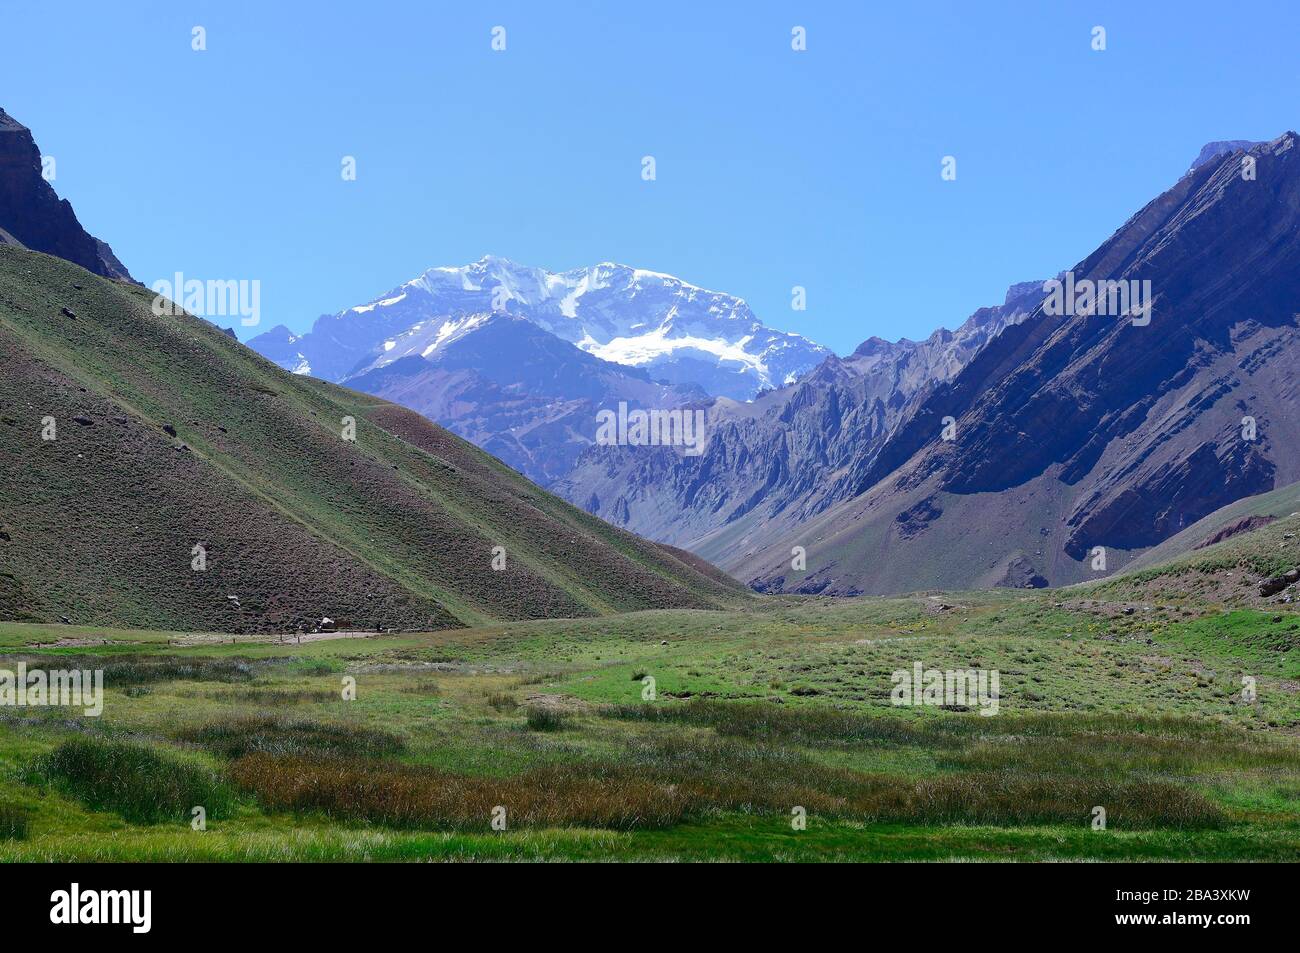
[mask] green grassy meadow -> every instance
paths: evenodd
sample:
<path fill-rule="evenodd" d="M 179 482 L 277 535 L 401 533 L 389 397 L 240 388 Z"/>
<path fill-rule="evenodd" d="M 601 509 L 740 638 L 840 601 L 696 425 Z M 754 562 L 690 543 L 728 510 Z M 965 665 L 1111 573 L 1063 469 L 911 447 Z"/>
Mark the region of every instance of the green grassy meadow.
<path fill-rule="evenodd" d="M 64 708 L 0 708 L 0 860 L 51 860 L 1297 860 L 1300 855 L 1300 616 L 1289 609 L 1107 602 L 1085 587 L 1058 591 L 970 593 L 848 600 L 775 598 L 738 610 L 657 610 L 603 618 L 505 623 L 424 634 L 303 641 L 0 623 L 0 667 L 99 668 L 105 672 L 104 715 L 94 719 Z M 891 674 L 920 660 L 928 668 L 998 670 L 999 713 L 891 705 Z M 207 810 L 206 831 L 191 828 L 194 806 Z M 1242 676 L 1255 679 L 1255 699 L 1243 699 Z M 1106 808 L 1106 829 L 1092 829 L 1096 806 Z"/>

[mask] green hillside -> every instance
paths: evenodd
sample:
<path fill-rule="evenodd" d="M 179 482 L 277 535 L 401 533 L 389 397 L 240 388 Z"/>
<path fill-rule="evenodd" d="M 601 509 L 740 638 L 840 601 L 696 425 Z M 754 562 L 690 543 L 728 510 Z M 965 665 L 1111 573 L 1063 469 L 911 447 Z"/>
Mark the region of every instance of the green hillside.
<path fill-rule="evenodd" d="M 1068 591 L 1096 593 L 1109 598 L 1164 601 L 1193 601 L 1223 606 L 1258 606 L 1291 602 L 1293 590 L 1262 595 L 1259 590 L 1260 581 L 1300 566 L 1300 484 L 1294 484 L 1240 500 L 1218 510 L 1146 552 L 1111 578 L 1074 587 Z"/>
<path fill-rule="evenodd" d="M 1140 570 L 1150 568 L 1200 549 L 1208 548 L 1207 543 L 1219 536 L 1225 540 L 1233 536 L 1259 528 L 1276 520 L 1288 517 L 1300 512 L 1300 483 L 1293 483 L 1270 492 L 1244 498 L 1213 512 L 1181 532 L 1142 554 L 1129 565 L 1125 570 Z M 1271 537 L 1256 537 L 1254 543 L 1259 543 Z"/>
<path fill-rule="evenodd" d="M 331 616 L 341 627 L 438 629 L 489 621 L 600 615 L 651 608 L 712 608 L 738 605 L 750 598 L 742 587 L 684 556 L 621 532 L 538 489 L 498 461 L 408 410 L 332 385 L 288 374 L 198 318 L 153 315 L 149 290 L 105 280 L 58 259 L 5 245 L 0 254 L 0 619 L 225 632 L 296 631 Z M 505 549 L 505 570 L 492 569 L 494 546 Z M 341 436 L 348 417 L 355 418 L 355 443 Z M 204 548 L 206 569 L 194 570 L 195 546 Z M 46 418 L 53 418 L 55 439 L 46 441 Z"/>

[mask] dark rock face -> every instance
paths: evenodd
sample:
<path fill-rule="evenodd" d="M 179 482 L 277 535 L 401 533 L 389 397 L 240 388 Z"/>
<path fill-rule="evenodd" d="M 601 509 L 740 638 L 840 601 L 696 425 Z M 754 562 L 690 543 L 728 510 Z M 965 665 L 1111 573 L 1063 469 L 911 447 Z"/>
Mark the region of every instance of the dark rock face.
<path fill-rule="evenodd" d="M 0 108 L 0 243 L 11 243 L 68 260 L 96 274 L 113 279 L 131 281 L 131 276 L 107 244 L 88 234 L 79 223 L 70 203 L 60 199 L 42 175 L 41 156 L 29 130 Z"/>
<path fill-rule="evenodd" d="M 860 587 L 875 592 L 943 585 L 1068 583 L 1121 567 L 1127 554 L 1153 546 L 1224 504 L 1300 480 L 1300 140 L 1290 132 L 1269 143 L 1250 146 L 1256 178 L 1243 177 L 1239 152 L 1222 148 L 1134 216 L 1072 272 L 1076 279 L 1150 281 L 1153 304 L 1148 325 L 1119 314 L 1069 313 L 1042 306 L 992 339 L 959 373 L 929 389 L 878 449 L 860 461 L 854 495 L 800 528 L 802 538 L 824 539 L 825 559 L 838 558 L 838 578 L 830 593 Z M 783 575 L 788 541 L 755 546 L 750 558 L 720 560 L 742 578 L 770 580 Z M 943 511 L 918 533 L 875 531 L 881 520 L 910 528 L 923 498 Z M 851 559 L 840 553 L 852 540 L 883 540 Z M 1099 548 L 1114 550 L 1103 571 L 1089 557 Z M 939 439 L 944 418 L 955 421 L 955 440 Z M 815 572 L 817 547 L 809 546 L 809 576 Z"/>
<path fill-rule="evenodd" d="M 942 510 L 933 495 L 924 499 L 900 513 L 894 518 L 898 525 L 897 533 L 900 539 L 911 539 L 923 532 L 928 524 L 942 516 Z"/>
<path fill-rule="evenodd" d="M 1258 591 L 1261 596 L 1267 597 L 1277 594 L 1296 582 L 1300 577 L 1300 571 L 1293 569 L 1283 574 L 1261 580 L 1258 584 Z"/>
<path fill-rule="evenodd" d="M 1106 540 L 1109 545 L 1125 549 L 1141 549 L 1157 544 L 1231 501 L 1273 489 L 1275 465 L 1248 446 L 1238 443 L 1221 449 L 1215 443 L 1202 443 L 1181 459 L 1161 464 L 1151 475 L 1124 486 L 1103 485 L 1087 500 L 1081 503 L 1066 523 L 1073 529 L 1066 540 L 1065 552 L 1075 559 L 1083 559 L 1093 541 Z"/>
<path fill-rule="evenodd" d="M 1004 574 L 995 582 L 995 586 L 1010 588 L 1044 588 L 1049 585 L 1048 581 L 1042 576 L 1035 572 L 1032 562 L 1023 555 L 1017 554 L 1008 561 Z"/>

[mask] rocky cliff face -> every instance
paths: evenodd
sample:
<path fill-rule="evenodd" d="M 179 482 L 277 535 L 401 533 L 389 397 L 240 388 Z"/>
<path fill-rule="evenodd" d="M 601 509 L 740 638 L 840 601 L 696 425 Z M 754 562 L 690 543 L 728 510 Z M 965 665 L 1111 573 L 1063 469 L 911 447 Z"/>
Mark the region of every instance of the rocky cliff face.
<path fill-rule="evenodd" d="M 1071 271 L 1076 282 L 1150 282 L 1151 321 L 1079 298 L 1069 314 L 1047 302 L 990 342 L 961 372 L 926 395 L 857 474 L 854 495 L 778 541 L 767 539 L 723 563 L 766 588 L 851 592 L 994 584 L 1062 584 L 1109 571 L 1226 503 L 1300 479 L 1300 319 L 1300 152 L 1294 132 L 1252 148 L 1256 177 L 1243 177 L 1240 150 L 1219 151 L 1125 223 L 1109 240 Z M 788 549 L 801 540 L 807 544 L 808 572 L 791 571 Z M 955 422 L 952 440 L 941 437 L 945 417 Z M 929 517 L 920 527 L 911 516 L 920 504 Z M 1093 568 L 1104 550 L 1105 568 Z"/>
<path fill-rule="evenodd" d="M 88 234 L 81 226 L 70 204 L 60 199 L 42 175 L 41 154 L 29 130 L 0 108 L 0 243 L 15 244 L 62 258 L 104 277 L 130 281 L 131 276 L 107 244 Z"/>

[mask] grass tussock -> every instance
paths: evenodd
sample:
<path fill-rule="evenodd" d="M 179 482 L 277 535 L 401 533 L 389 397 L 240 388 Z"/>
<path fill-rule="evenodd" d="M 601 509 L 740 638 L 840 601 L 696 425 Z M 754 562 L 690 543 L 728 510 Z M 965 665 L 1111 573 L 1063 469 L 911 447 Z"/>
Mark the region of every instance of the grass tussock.
<path fill-rule="evenodd" d="M 438 697 L 441 693 L 441 686 L 435 681 L 422 681 L 412 685 L 406 686 L 401 689 L 403 693 L 420 695 L 432 697 Z"/>
<path fill-rule="evenodd" d="M 0 801 L 0 840 L 24 840 L 27 836 L 30 817 L 30 810 L 22 805 Z"/>
<path fill-rule="evenodd" d="M 1158 779 L 1125 781 L 1029 772 L 1018 774 L 994 771 L 915 777 L 876 773 L 868 774 L 826 765 L 790 749 L 712 739 L 670 736 L 636 742 L 625 754 L 619 767 L 675 786 L 696 812 L 711 809 L 786 812 L 796 804 L 823 815 L 869 821 L 926 824 L 995 824 L 1086 823 L 1094 806 L 1105 806 L 1111 827 L 1217 827 L 1226 820 L 1220 808 L 1192 789 Z"/>
<path fill-rule="evenodd" d="M 114 687 L 172 681 L 244 682 L 252 680 L 259 669 L 265 668 L 271 660 L 253 660 L 237 658 L 187 658 L 164 656 L 143 656 L 100 661 L 104 672 L 104 685 Z"/>
<path fill-rule="evenodd" d="M 786 816 L 794 805 L 827 817 L 912 824 L 1088 824 L 1095 805 L 1105 807 L 1111 828 L 1207 828 L 1221 826 L 1225 817 L 1217 806 L 1191 789 L 1160 780 L 1114 781 L 1084 777 L 982 772 L 915 777 L 863 773 L 825 765 L 795 751 L 703 738 L 668 737 L 634 742 L 616 762 L 591 760 L 542 768 L 503 779 L 458 775 L 422 768 L 388 764 L 348 765 L 323 759 L 247 756 L 231 767 L 234 780 L 273 810 L 318 811 L 334 817 L 421 828 L 482 828 L 493 807 L 501 804 L 521 826 L 594 826 L 620 829 L 665 826 L 720 810 Z"/>
<path fill-rule="evenodd" d="M 278 758 L 260 753 L 241 758 L 231 766 L 234 782 L 253 793 L 268 809 L 323 813 L 333 818 L 368 821 L 397 827 L 488 830 L 495 808 L 505 806 L 507 827 L 583 826 L 616 829 L 669 826 L 681 820 L 687 805 L 685 798 L 669 786 L 631 775 L 593 776 L 556 765 L 504 779 L 467 776 L 393 764 L 352 765 L 300 758 Z"/>
<path fill-rule="evenodd" d="M 1090 735 L 1138 735 L 1193 741 L 1212 739 L 1241 739 L 1242 732 L 1201 719 L 1121 714 L 1084 715 L 1049 713 L 986 717 L 975 714 L 913 717 L 859 713 L 828 708 L 783 707 L 764 702 L 718 702 L 705 700 L 676 704 L 657 703 L 605 707 L 603 716 L 620 720 L 707 727 L 726 737 L 776 741 L 807 746 L 889 743 L 903 745 L 958 745 L 989 737 L 1040 738 L 1074 738 Z"/>
<path fill-rule="evenodd" d="M 228 785 L 212 771 L 159 750 L 127 742 L 81 737 L 66 741 L 37 764 L 38 773 L 95 810 L 110 810 L 135 823 L 153 823 L 189 820 L 193 807 L 202 806 L 210 819 L 228 813 L 233 803 L 233 795 Z"/>
<path fill-rule="evenodd" d="M 995 772 L 929 777 L 901 787 L 887 779 L 876 780 L 862 799 L 851 801 L 852 814 L 869 819 L 918 823 L 1013 825 L 1052 823 L 1087 823 L 1094 806 L 1104 807 L 1111 828 L 1216 828 L 1227 821 L 1221 809 L 1204 796 L 1188 788 L 1160 780 L 1118 782 L 1046 775 L 1012 776 Z"/>
<path fill-rule="evenodd" d="M 513 694 L 506 692 L 495 692 L 487 695 L 487 704 L 497 711 L 503 713 L 513 711 L 519 707 L 519 703 Z"/>
<path fill-rule="evenodd" d="M 543 732 L 550 732 L 562 730 L 568 725 L 568 716 L 562 711 L 554 706 L 544 705 L 529 705 L 526 710 L 526 724 L 529 730 Z"/>
<path fill-rule="evenodd" d="M 303 704 L 320 704 L 341 701 L 341 692 L 328 690 L 244 688 L 214 696 L 217 700 L 236 701 L 266 707 L 285 707 Z"/>
<path fill-rule="evenodd" d="M 48 655 L 9 657 L 4 664 L 9 667 L 21 658 L 29 668 L 102 670 L 104 687 L 123 688 L 170 681 L 205 681 L 235 683 L 251 681 L 258 673 L 274 666 L 282 666 L 290 660 L 281 658 L 253 659 L 234 657 L 188 657 L 138 654 L 124 655 L 79 655 L 52 654 Z"/>
<path fill-rule="evenodd" d="M 178 733 L 180 739 L 200 746 L 233 759 L 258 752 L 280 755 L 322 754 L 340 756 L 383 756 L 405 751 L 405 740 L 393 733 L 352 724 L 325 722 L 307 718 L 290 718 L 266 715 L 251 715 L 224 718 Z"/>
<path fill-rule="evenodd" d="M 1126 776 L 1156 775 L 1184 777 L 1263 770 L 1300 771 L 1300 750 L 1247 736 L 1234 741 L 1209 739 L 1193 742 L 1178 738 L 1138 735 L 1096 735 L 1067 738 L 1040 737 L 984 740 L 962 749 L 945 751 L 938 756 L 938 764 L 945 769 L 984 771 L 1035 771 L 1054 774 L 1093 776 Z"/>

